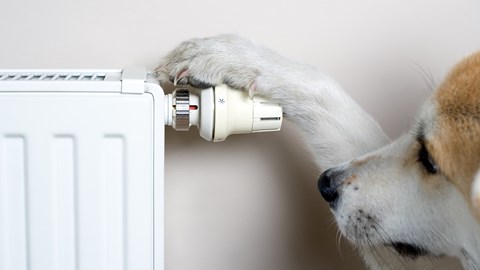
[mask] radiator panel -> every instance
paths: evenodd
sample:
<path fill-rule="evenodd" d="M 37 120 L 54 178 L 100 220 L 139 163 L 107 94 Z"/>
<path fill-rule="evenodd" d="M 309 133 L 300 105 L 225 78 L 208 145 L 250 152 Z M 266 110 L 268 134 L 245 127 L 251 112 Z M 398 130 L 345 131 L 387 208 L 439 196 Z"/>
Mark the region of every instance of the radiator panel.
<path fill-rule="evenodd" d="M 130 95 L 118 93 L 0 93 L 0 269 L 154 269 L 154 146 L 155 133 L 154 118 L 154 101 L 150 94 Z"/>

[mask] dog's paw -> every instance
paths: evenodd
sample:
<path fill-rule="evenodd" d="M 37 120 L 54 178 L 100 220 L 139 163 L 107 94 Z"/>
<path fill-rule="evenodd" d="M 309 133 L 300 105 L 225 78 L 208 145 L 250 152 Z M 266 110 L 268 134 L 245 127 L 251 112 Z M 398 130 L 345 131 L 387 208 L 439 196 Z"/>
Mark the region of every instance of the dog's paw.
<path fill-rule="evenodd" d="M 194 87 L 199 88 L 206 88 L 217 85 L 226 84 L 234 88 L 245 90 L 255 91 L 256 81 L 265 68 L 266 60 L 266 53 L 265 49 L 251 41 L 232 35 L 221 35 L 215 37 L 199 39 L 194 39 L 184 42 L 177 47 L 163 58 L 160 65 L 155 70 L 161 81 L 169 80 L 176 84 L 189 84 Z"/>

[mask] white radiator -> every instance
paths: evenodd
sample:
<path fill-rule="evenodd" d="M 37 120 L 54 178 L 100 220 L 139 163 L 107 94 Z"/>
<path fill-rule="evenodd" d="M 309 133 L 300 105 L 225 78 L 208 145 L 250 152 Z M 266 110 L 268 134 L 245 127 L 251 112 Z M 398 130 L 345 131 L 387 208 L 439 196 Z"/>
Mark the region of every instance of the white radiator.
<path fill-rule="evenodd" d="M 157 81 L 143 69 L 126 69 L 122 70 L 0 70 L 0 270 L 56 270 L 100 270 L 107 269 L 164 270 L 164 94 Z"/>

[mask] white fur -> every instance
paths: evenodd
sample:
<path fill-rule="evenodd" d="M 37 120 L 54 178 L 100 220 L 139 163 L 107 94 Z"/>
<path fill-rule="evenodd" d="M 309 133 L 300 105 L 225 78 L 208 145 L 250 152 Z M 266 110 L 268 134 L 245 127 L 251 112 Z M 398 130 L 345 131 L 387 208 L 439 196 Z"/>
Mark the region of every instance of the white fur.
<path fill-rule="evenodd" d="M 472 190 L 472 195 L 471 193 L 472 199 L 472 203 L 476 209 L 476 210 L 480 215 L 480 170 L 478 170 L 475 176 L 473 183 Z"/>
<path fill-rule="evenodd" d="M 388 244 L 394 242 L 405 242 L 425 247 L 432 256 L 448 255 L 459 258 L 466 269 L 480 269 L 480 226 L 470 212 L 468 205 L 458 190 L 446 181 L 432 191 L 420 180 L 425 170 L 416 162 L 405 166 L 405 160 L 414 153 L 415 137 L 413 133 L 392 143 L 376 122 L 349 97 L 334 80 L 313 67 L 301 64 L 278 55 L 254 42 L 230 35 L 223 35 L 211 38 L 195 39 L 184 42 L 167 55 L 156 70 L 162 80 L 175 79 L 175 81 L 200 81 L 212 85 L 227 84 L 265 97 L 282 105 L 286 118 L 298 125 L 319 168 L 328 168 L 343 163 L 332 169 L 345 176 L 340 178 L 341 194 L 337 208 L 333 211 L 341 232 L 358 247 L 370 269 L 410 269 L 428 264 L 429 260 L 423 256 L 415 260 L 399 256 Z M 428 102 L 421 116 L 427 123 L 435 114 L 434 104 Z M 346 185 L 348 177 L 355 178 L 350 185 Z M 364 159 L 362 166 L 357 164 Z"/>

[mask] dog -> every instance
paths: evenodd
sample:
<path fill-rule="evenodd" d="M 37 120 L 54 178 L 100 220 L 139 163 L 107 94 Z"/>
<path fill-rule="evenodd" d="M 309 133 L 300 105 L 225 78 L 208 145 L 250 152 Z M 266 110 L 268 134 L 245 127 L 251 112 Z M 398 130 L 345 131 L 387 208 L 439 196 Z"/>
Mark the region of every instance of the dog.
<path fill-rule="evenodd" d="M 202 88 L 223 84 L 249 92 L 250 96 L 259 95 L 283 106 L 285 117 L 297 125 L 316 164 L 323 171 L 317 183 L 321 194 L 330 206 L 341 233 L 357 247 L 369 269 L 408 269 L 429 262 L 431 258 L 449 256 L 458 258 L 464 268 L 469 270 L 480 269 L 480 157 L 480 52 L 469 56 L 455 66 L 445 80 L 425 103 L 411 131 L 392 142 L 373 118 L 348 96 L 334 80 L 314 67 L 286 58 L 255 42 L 233 35 L 222 35 L 213 37 L 188 40 L 182 43 L 165 56 L 156 70 L 160 80 Z"/>

